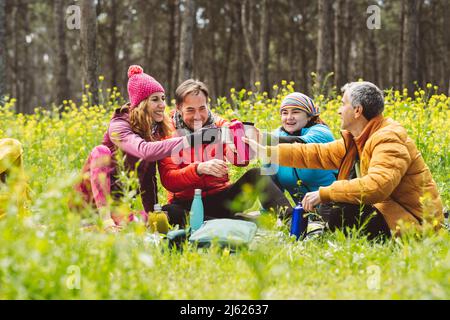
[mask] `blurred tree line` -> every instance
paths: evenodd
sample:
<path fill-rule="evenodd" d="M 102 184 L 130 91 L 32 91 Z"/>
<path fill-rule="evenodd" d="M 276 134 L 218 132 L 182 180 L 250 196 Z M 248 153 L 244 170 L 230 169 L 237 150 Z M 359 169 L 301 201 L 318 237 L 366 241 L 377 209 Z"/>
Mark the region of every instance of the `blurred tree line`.
<path fill-rule="evenodd" d="M 31 112 L 38 106 L 60 105 L 63 100 L 79 98 L 87 83 L 95 94 L 96 88 L 117 86 L 122 93 L 126 93 L 127 69 L 130 64 L 139 64 L 165 86 L 168 94 L 171 98 L 178 83 L 192 76 L 208 83 L 213 97 L 227 95 L 230 88 L 252 88 L 257 81 L 261 83 L 261 89 L 270 92 L 272 84 L 285 80 L 296 82 L 296 89 L 310 94 L 316 90 L 326 93 L 333 87 L 339 88 L 347 82 L 361 78 L 374 82 L 384 88 L 408 88 L 411 92 L 416 88 L 415 81 L 422 87 L 428 82 L 438 85 L 443 92 L 450 92 L 450 0 L 317 0 L 77 0 L 0 0 L 0 95 L 17 98 L 17 112 Z M 367 8 L 372 5 L 379 6 L 380 29 L 369 29 L 368 22 L 374 13 Z M 70 20 L 77 21 L 77 16 L 80 23 L 76 28 L 69 28 Z M 104 83 L 99 84 L 99 75 L 104 75 Z"/>

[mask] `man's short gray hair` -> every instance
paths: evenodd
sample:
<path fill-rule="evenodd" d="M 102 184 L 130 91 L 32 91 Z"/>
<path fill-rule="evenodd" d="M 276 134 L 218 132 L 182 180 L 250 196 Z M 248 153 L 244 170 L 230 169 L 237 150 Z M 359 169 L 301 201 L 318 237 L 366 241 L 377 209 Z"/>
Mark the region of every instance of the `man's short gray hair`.
<path fill-rule="evenodd" d="M 377 86 L 370 82 L 353 82 L 345 84 L 341 89 L 343 93 L 347 92 L 351 103 L 353 107 L 360 105 L 363 107 L 363 114 L 366 119 L 370 120 L 383 112 L 384 108 L 384 93 Z"/>

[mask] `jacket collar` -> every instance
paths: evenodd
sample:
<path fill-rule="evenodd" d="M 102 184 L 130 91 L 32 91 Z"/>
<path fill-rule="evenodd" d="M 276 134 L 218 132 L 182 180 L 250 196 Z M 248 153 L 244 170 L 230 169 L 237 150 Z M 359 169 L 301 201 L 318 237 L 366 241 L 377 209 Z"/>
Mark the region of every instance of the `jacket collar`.
<path fill-rule="evenodd" d="M 386 120 L 383 115 L 378 115 L 370 120 L 363 130 L 359 136 L 355 137 L 347 130 L 342 130 L 341 133 L 345 143 L 348 150 L 354 142 L 357 147 L 359 152 L 362 152 L 366 142 L 374 133 L 384 126 Z"/>
<path fill-rule="evenodd" d="M 365 128 L 358 137 L 354 137 L 350 132 L 346 130 L 342 130 L 341 132 L 345 145 L 346 149 L 346 153 L 342 161 L 339 172 L 338 176 L 338 180 L 347 179 L 353 166 L 355 160 L 357 155 L 361 154 L 368 139 L 377 131 L 385 125 L 386 120 L 382 115 L 378 115 L 369 121 Z"/>

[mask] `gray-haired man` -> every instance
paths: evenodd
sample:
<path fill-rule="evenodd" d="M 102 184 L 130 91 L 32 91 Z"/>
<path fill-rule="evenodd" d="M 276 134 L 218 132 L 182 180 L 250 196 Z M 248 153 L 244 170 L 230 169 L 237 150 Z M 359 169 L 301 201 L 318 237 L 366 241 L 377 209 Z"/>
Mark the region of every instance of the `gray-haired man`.
<path fill-rule="evenodd" d="M 372 238 L 380 234 L 390 236 L 391 232 L 397 233 L 405 226 L 420 226 L 426 221 L 437 227 L 443 222 L 442 203 L 435 183 L 428 168 L 413 141 L 409 138 L 405 129 L 396 121 L 383 117 L 384 103 L 383 92 L 371 82 L 352 82 L 343 87 L 344 94 L 339 112 L 342 122 L 342 139 L 326 144 L 281 144 L 276 147 L 264 147 L 252 140 L 244 139 L 261 154 L 267 154 L 268 150 L 277 156 L 273 157 L 280 165 L 300 168 L 339 169 L 338 180 L 329 186 L 320 188 L 319 191 L 307 193 L 302 202 L 305 210 L 312 211 L 318 204 L 323 204 L 319 210 L 331 229 L 350 227 L 362 227 Z M 422 201 L 426 195 L 427 201 Z"/>

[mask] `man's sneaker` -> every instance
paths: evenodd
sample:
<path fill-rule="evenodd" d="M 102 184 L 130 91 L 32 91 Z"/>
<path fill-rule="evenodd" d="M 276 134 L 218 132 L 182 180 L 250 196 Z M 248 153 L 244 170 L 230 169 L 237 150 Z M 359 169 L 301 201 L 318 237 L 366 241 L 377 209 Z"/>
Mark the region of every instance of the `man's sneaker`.
<path fill-rule="evenodd" d="M 315 222 L 309 222 L 308 224 L 307 233 L 304 239 L 304 240 L 308 240 L 319 237 L 321 235 L 324 233 L 325 225 L 322 223 L 314 221 Z"/>

